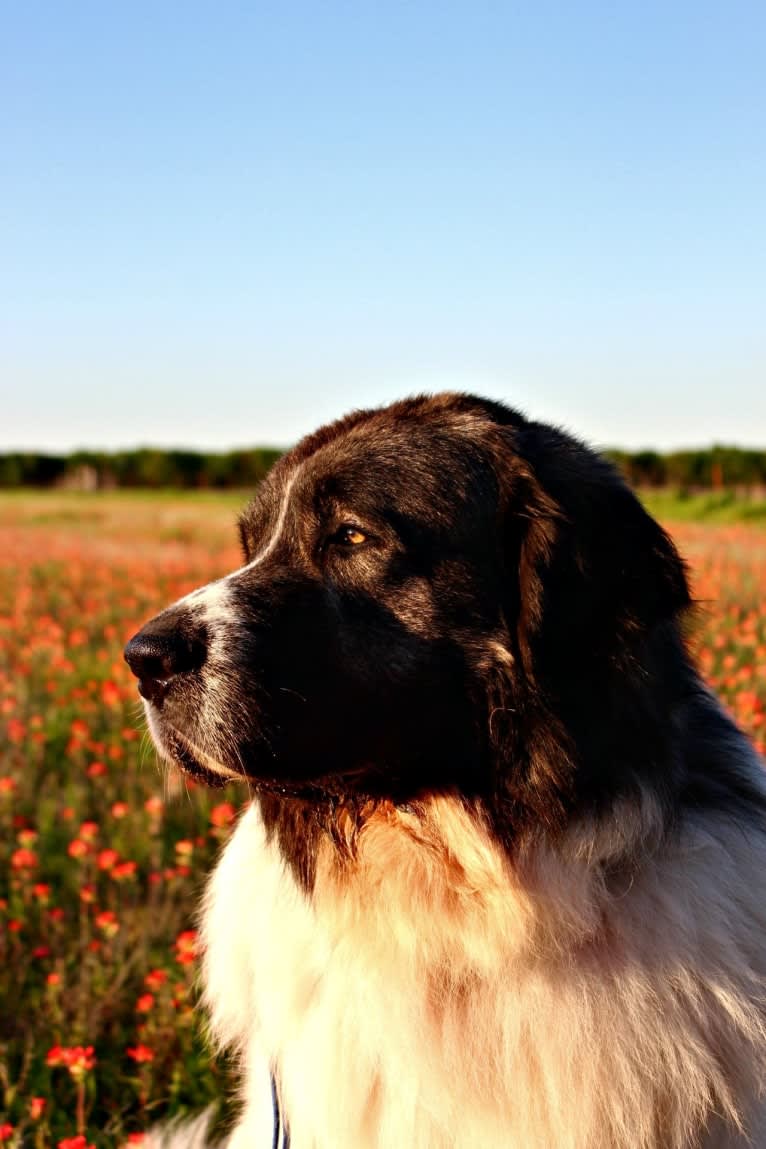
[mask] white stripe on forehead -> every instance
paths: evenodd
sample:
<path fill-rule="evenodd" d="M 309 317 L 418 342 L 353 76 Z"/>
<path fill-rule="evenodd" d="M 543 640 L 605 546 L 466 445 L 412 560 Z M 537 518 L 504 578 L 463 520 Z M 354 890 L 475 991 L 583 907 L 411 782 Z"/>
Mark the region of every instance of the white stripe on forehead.
<path fill-rule="evenodd" d="M 291 492 L 301 467 L 297 466 L 285 485 L 279 510 L 273 532 L 267 543 L 251 561 L 227 575 L 189 593 L 173 604 L 173 608 L 183 604 L 196 605 L 203 608 L 205 621 L 212 622 L 226 619 L 229 607 L 229 592 L 232 581 L 262 563 L 276 548 L 283 532 L 289 507 L 289 500 Z"/>
<path fill-rule="evenodd" d="M 238 574 L 242 570 L 247 570 L 257 565 L 265 559 L 276 547 L 283 530 L 289 507 L 289 499 L 293 486 L 302 467 L 298 466 L 293 472 L 284 487 L 281 504 L 272 536 L 266 546 L 253 560 L 234 574 Z M 229 578 L 234 577 L 229 574 Z"/>

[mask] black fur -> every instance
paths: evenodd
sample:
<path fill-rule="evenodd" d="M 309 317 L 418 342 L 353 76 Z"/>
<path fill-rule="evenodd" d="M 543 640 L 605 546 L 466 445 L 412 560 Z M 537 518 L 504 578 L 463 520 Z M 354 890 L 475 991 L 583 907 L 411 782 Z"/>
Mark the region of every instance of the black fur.
<path fill-rule="evenodd" d="M 684 567 L 673 544 L 608 463 L 576 440 L 496 403 L 455 393 L 404 401 L 380 410 L 357 412 L 310 435 L 279 461 L 240 520 L 245 561 L 265 555 L 226 583 L 227 618 L 211 622 L 202 599 L 182 602 L 152 621 L 129 646 L 127 656 L 154 701 L 155 719 L 209 747 L 210 731 L 200 729 L 207 691 L 215 689 L 230 715 L 213 758 L 247 776 L 259 794 L 263 817 L 303 886 L 311 889 L 317 844 L 325 834 L 347 849 L 349 834 L 339 832 L 340 819 L 359 823 L 373 803 L 411 803 L 436 790 L 458 792 L 487 818 L 511 851 L 531 835 L 559 834 L 574 815 L 605 812 L 617 802 L 651 792 L 671 826 L 683 806 L 761 802 L 751 786 L 715 765 L 723 757 L 706 752 L 706 737 L 743 739 L 702 686 L 688 659 L 680 623 L 691 602 Z M 159 681 L 147 660 L 161 636 L 179 635 L 179 665 Z M 221 782 L 177 737 L 166 749 L 187 771 Z M 210 641 L 218 629 L 217 653 L 189 668 L 188 650 Z M 349 524 L 364 534 L 364 542 L 348 543 Z"/>

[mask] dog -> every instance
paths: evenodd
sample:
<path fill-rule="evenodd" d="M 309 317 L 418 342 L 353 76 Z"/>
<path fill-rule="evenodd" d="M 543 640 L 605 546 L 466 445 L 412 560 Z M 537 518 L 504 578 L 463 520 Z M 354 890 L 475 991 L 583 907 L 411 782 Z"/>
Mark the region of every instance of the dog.
<path fill-rule="evenodd" d="M 673 543 L 607 462 L 571 436 L 490 400 L 448 392 L 352 413 L 305 438 L 277 462 L 240 519 L 243 567 L 179 601 L 146 625 L 126 648 L 160 756 L 212 787 L 245 779 L 253 795 L 212 877 L 203 908 L 205 994 L 215 1040 L 240 1058 L 244 1106 L 229 1149 L 271 1144 L 273 1082 L 277 1131 L 295 1149 L 728 1149 L 766 1145 L 766 996 L 766 791 L 762 760 L 698 676 L 687 649 L 686 622 L 692 605 L 685 567 Z M 200 1128 L 176 1134 L 178 1145 L 194 1143 Z"/>

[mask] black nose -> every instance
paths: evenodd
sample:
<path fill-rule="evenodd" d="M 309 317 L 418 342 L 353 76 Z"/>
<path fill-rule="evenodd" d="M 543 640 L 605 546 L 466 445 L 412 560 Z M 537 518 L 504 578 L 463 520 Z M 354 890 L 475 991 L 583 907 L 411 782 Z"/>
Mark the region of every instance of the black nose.
<path fill-rule="evenodd" d="M 200 668 L 204 663 L 206 655 L 206 645 L 205 636 L 199 633 L 189 634 L 184 627 L 175 627 L 161 617 L 152 621 L 132 638 L 125 647 L 124 656 L 132 672 L 138 679 L 138 690 L 142 696 L 159 706 L 167 695 L 172 680 L 181 675 Z"/>

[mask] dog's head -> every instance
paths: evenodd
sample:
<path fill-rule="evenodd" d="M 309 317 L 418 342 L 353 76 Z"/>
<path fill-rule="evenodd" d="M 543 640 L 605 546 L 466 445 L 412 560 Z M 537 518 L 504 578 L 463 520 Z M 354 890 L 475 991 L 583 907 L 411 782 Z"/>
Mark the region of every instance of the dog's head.
<path fill-rule="evenodd" d="M 148 623 L 126 648 L 160 753 L 211 785 L 246 776 L 257 790 L 318 802 L 382 797 L 403 803 L 430 791 L 447 790 L 482 800 L 510 833 L 528 823 L 554 825 L 580 802 L 599 802 L 673 771 L 667 744 L 668 664 L 680 647 L 675 619 L 689 601 L 684 569 L 673 545 L 606 462 L 568 436 L 489 401 L 447 393 L 353 414 L 305 438 L 276 465 L 239 521 L 245 564 L 232 574 L 185 597 Z"/>

